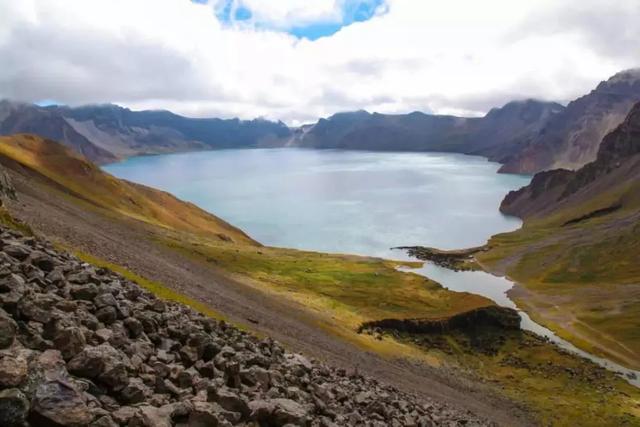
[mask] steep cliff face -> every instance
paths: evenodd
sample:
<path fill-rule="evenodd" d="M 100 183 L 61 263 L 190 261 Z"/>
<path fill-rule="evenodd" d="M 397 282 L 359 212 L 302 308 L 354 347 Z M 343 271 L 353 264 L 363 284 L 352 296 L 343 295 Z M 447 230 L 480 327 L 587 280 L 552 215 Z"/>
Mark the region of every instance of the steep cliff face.
<path fill-rule="evenodd" d="M 501 160 L 506 164 L 501 168 L 502 172 L 534 173 L 543 170 L 562 168 L 574 170 L 596 159 L 600 143 L 606 135 L 618 126 L 624 119 L 633 105 L 640 100 L 640 68 L 622 72 L 599 84 L 597 88 L 590 93 L 568 104 L 567 108 L 550 119 L 546 125 L 532 138 L 521 146 L 519 151 L 507 158 Z"/>
<path fill-rule="evenodd" d="M 451 116 L 442 116 L 430 115 L 418 112 L 407 114 L 392 115 L 357 111 L 358 112 L 338 113 L 326 119 L 320 119 L 317 123 L 298 135 L 294 145 L 316 148 L 338 148 L 342 149 L 390 151 L 394 150 L 409 151 L 421 151 L 430 150 L 436 147 L 447 147 L 455 151 L 458 143 L 462 141 L 469 123 L 477 119 L 460 118 Z"/>
<path fill-rule="evenodd" d="M 430 115 L 418 112 L 394 115 L 371 113 L 364 111 L 336 114 L 304 129 L 295 135 L 293 145 L 317 148 L 338 148 L 347 149 L 421 151 L 444 151 L 486 155 L 497 160 L 504 158 L 513 152 L 523 140 L 526 140 L 543 127 L 549 118 L 563 109 L 560 104 L 533 100 L 511 102 L 502 107 L 493 109 L 483 118 L 467 118 L 451 116 Z"/>
<path fill-rule="evenodd" d="M 575 171 L 558 169 L 536 173 L 529 185 L 508 195 L 501 205 L 501 212 L 519 216 L 524 220 L 523 227 L 513 232 L 493 236 L 488 244 L 489 250 L 476 255 L 480 263 L 494 272 L 506 275 L 518 284 L 512 291 L 512 296 L 521 308 L 536 315 L 545 326 L 563 334 L 578 346 L 594 351 L 633 369 L 640 369 L 640 292 L 638 255 L 640 250 L 640 102 L 629 113 L 623 123 L 602 140 L 595 160 Z"/>
<path fill-rule="evenodd" d="M 640 102 L 632 108 L 623 123 L 605 137 L 599 147 L 597 156 L 595 160 L 576 171 L 570 171 L 562 169 L 547 171 L 536 174 L 529 185 L 519 190 L 509 193 L 501 205 L 501 210 L 506 213 L 516 215 L 524 218 L 544 215 L 576 205 L 600 199 L 605 200 L 610 199 L 605 195 L 612 194 L 621 187 L 640 190 Z M 592 211 L 622 206 L 627 199 L 612 201 L 610 206 L 601 206 Z"/>
<path fill-rule="evenodd" d="M 166 111 L 134 111 L 114 105 L 99 105 L 74 108 L 54 106 L 45 107 L 0 100 L 0 135 L 10 135 L 20 133 L 30 133 L 61 142 L 95 163 L 101 164 L 136 155 L 167 153 L 218 148 L 230 148 L 281 145 L 290 137 L 291 130 L 283 123 L 264 120 L 243 121 L 236 119 L 195 119 L 183 117 Z"/>
<path fill-rule="evenodd" d="M 484 155 L 495 161 L 502 162 L 514 153 L 518 152 L 524 144 L 544 128 L 549 121 L 563 112 L 565 107 L 557 103 L 540 101 L 530 99 L 521 101 L 513 101 L 500 108 L 493 108 L 482 120 L 476 121 L 469 132 L 467 153 Z"/>
<path fill-rule="evenodd" d="M 57 112 L 28 104 L 0 101 L 0 135 L 10 135 L 20 133 L 33 133 L 45 138 L 60 141 L 78 153 L 97 163 L 105 163 L 117 160 L 116 156 L 111 152 L 96 145 L 85 136 L 80 133 Z"/>
<path fill-rule="evenodd" d="M 206 118 L 188 118 L 166 111 L 135 111 L 114 105 L 107 104 L 74 108 L 62 107 L 52 107 L 68 120 L 76 130 L 86 135 L 97 144 L 124 157 L 137 154 L 170 152 L 219 148 L 234 148 L 266 146 L 276 143 L 280 144 L 292 133 L 284 123 L 259 119 L 253 120 Z"/>

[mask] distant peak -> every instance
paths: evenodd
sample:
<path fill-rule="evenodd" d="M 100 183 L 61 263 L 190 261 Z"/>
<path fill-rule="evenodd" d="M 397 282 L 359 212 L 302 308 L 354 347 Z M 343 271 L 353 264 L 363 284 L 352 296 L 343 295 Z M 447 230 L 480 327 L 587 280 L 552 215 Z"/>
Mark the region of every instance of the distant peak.
<path fill-rule="evenodd" d="M 329 117 L 331 118 L 329 119 L 351 118 L 358 117 L 367 117 L 371 115 L 368 111 L 361 109 L 362 110 L 344 112 L 340 112 L 336 113 Z"/>
<path fill-rule="evenodd" d="M 507 103 L 500 107 L 493 108 L 487 113 L 487 117 L 503 116 L 507 115 L 516 114 L 527 111 L 532 112 L 540 112 L 535 114 L 541 114 L 545 111 L 552 112 L 562 111 L 565 108 L 560 104 L 555 102 L 547 101 L 531 98 L 526 98 L 524 99 L 514 100 Z"/>
<path fill-rule="evenodd" d="M 607 80 L 600 83 L 596 89 L 596 91 L 607 91 L 624 92 L 628 91 L 629 87 L 633 87 L 635 91 L 640 90 L 640 68 L 634 68 L 618 72 Z"/>
<path fill-rule="evenodd" d="M 616 82 L 632 80 L 640 80 L 640 68 L 631 68 L 633 69 L 628 69 L 617 73 L 608 80 L 610 82 Z"/>

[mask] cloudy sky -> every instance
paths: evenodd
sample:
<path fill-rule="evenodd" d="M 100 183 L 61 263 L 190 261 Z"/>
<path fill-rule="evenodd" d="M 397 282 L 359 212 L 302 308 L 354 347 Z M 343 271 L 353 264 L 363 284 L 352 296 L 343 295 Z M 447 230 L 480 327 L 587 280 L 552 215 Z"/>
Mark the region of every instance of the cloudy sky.
<path fill-rule="evenodd" d="M 0 97 L 43 103 L 79 104 L 113 102 L 136 109 L 169 109 L 189 116 L 262 117 L 298 124 L 340 111 L 360 109 L 383 112 L 424 112 L 478 115 L 509 100 L 530 97 L 564 102 L 588 91 L 615 72 L 640 65 L 640 0 L 197 0 L 0 0 Z"/>

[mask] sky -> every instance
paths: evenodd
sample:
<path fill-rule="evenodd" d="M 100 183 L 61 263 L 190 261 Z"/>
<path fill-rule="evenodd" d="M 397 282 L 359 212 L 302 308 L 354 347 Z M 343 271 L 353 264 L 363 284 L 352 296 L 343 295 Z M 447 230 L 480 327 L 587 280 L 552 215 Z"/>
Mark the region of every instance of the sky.
<path fill-rule="evenodd" d="M 0 97 L 23 101 L 75 105 L 112 102 L 134 109 L 166 109 L 192 117 L 263 117 L 297 126 L 337 112 L 362 109 L 387 113 L 421 112 L 478 116 L 511 100 L 533 98 L 565 103 L 593 89 L 597 83 L 624 69 L 640 67 L 640 0 L 133 0 L 0 0 Z"/>

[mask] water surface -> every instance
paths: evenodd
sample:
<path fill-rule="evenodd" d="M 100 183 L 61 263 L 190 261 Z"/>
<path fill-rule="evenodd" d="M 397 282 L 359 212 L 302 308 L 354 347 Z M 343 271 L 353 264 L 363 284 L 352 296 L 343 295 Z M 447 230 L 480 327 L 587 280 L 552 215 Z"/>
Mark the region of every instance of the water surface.
<path fill-rule="evenodd" d="M 384 153 L 356 151 L 287 149 L 227 150 L 131 158 L 123 162 L 106 166 L 107 171 L 119 177 L 168 191 L 181 198 L 190 201 L 241 228 L 255 239 L 267 245 L 331 252 L 393 257 L 402 256 L 400 252 L 390 252 L 389 248 L 402 245 L 424 245 L 450 249 L 484 244 L 490 235 L 515 229 L 521 224 L 518 219 L 502 215 L 498 210 L 499 203 L 507 192 L 527 184 L 530 178 L 524 176 L 497 174 L 498 165 L 480 157 L 434 153 Z"/>
<path fill-rule="evenodd" d="M 528 184 L 530 176 L 496 174 L 499 165 L 480 157 L 435 153 L 401 153 L 298 149 L 281 149 L 247 149 L 136 157 L 103 168 L 116 176 L 171 192 L 178 197 L 190 201 L 241 228 L 255 239 L 266 245 L 340 253 L 348 253 L 400 259 L 409 259 L 403 251 L 390 251 L 391 247 L 418 245 L 450 249 L 482 245 L 491 235 L 516 229 L 522 224 L 519 219 L 502 215 L 497 208 L 507 192 Z M 504 306 L 518 309 L 506 293 L 514 284 L 507 279 L 482 272 L 454 272 L 428 263 L 412 271 L 426 276 L 453 290 L 481 294 Z M 639 373 L 581 350 L 530 319 L 526 313 L 519 311 L 523 328 L 548 338 L 560 346 L 610 369 L 630 375 Z M 632 383 L 640 386 L 640 380 L 627 378 Z"/>

